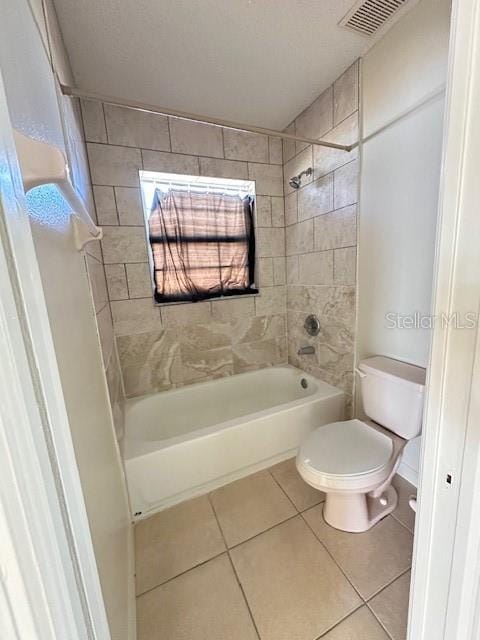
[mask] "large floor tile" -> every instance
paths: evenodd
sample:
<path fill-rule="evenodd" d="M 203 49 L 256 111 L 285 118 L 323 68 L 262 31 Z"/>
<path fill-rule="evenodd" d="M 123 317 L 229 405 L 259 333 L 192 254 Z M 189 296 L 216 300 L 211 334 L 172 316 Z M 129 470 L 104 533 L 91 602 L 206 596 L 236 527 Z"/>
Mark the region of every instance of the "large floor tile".
<path fill-rule="evenodd" d="M 410 567 L 412 554 L 413 537 L 409 531 L 393 518 L 389 516 L 375 525 L 372 529 L 363 533 L 349 533 L 337 530 L 325 523 L 322 511 L 322 504 L 303 513 L 306 520 L 329 551 L 364 599 L 368 599 Z"/>
<path fill-rule="evenodd" d="M 167 583 L 148 592 L 137 599 L 137 626 L 138 640 L 257 640 L 257 635 L 247 607 L 229 560 L 225 554 L 187 572 Z"/>
<path fill-rule="evenodd" d="M 370 611 L 367 606 L 363 606 L 322 637 L 322 640 L 389 640 L 389 636 L 385 632 L 374 616 Z"/>
<path fill-rule="evenodd" d="M 361 604 L 361 600 L 301 517 L 297 516 L 244 543 L 231 551 L 231 556 L 262 640 L 313 640 L 329 629 Z"/>
<path fill-rule="evenodd" d="M 369 603 L 370 607 L 392 638 L 394 640 L 405 640 L 407 629 L 409 597 L 410 583 L 411 575 L 409 571 L 394 582 L 374 597 Z"/>
<path fill-rule="evenodd" d="M 301 477 L 296 469 L 295 458 L 291 458 L 276 465 L 269 469 L 272 474 L 298 510 L 302 511 L 323 502 L 325 498 L 325 494 L 307 484 Z"/>
<path fill-rule="evenodd" d="M 211 495 L 211 500 L 227 543 L 231 547 L 256 535 L 296 514 L 296 510 L 272 477 L 267 471 L 261 471 L 214 491 Z"/>
<path fill-rule="evenodd" d="M 409 505 L 409 499 L 412 495 L 417 496 L 417 491 L 416 487 L 400 476 L 396 475 L 393 479 L 392 484 L 398 492 L 398 506 L 392 515 L 411 531 L 413 534 L 415 523 L 415 513 Z"/>
<path fill-rule="evenodd" d="M 191 568 L 225 551 L 225 545 L 211 506 L 207 497 L 202 496 L 170 508 L 138 523 L 135 528 L 136 580 L 137 595 L 142 593 Z"/>

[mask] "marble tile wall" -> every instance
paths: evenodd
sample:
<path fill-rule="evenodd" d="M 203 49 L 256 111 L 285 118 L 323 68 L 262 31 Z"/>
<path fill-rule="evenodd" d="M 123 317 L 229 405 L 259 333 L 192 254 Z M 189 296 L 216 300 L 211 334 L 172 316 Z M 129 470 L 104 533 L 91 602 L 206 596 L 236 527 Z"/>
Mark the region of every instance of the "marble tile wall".
<path fill-rule="evenodd" d="M 287 309 L 288 362 L 344 390 L 351 404 L 353 377 L 355 315 L 356 253 L 357 235 L 356 228 L 358 181 L 358 150 L 347 152 L 288 141 L 283 142 L 286 241 Z M 358 140 L 358 62 L 356 62 L 291 123 L 286 130 L 297 134 L 349 145 Z M 313 313 L 319 317 L 321 330 L 317 337 L 309 337 L 303 328 L 306 316 Z M 301 188 L 295 192 L 288 183 L 289 179 L 308 167 L 313 167 L 313 175 L 303 179 Z M 313 344 L 316 355 L 298 355 L 299 347 Z"/>
<path fill-rule="evenodd" d="M 102 299 L 108 296 L 108 303 L 98 312 L 103 314 L 98 324 L 108 326 L 111 312 L 115 338 L 104 331 L 102 341 L 116 343 L 126 395 L 130 397 L 241 372 L 287 362 L 286 321 L 286 279 L 283 150 L 279 139 L 144 113 L 90 101 L 82 101 L 82 112 L 98 223 L 103 227 L 102 256 L 106 277 L 106 291 L 102 290 Z M 138 169 L 255 180 L 257 197 L 256 218 L 257 272 L 260 289 L 258 296 L 186 304 L 155 306 L 152 298 Z"/>

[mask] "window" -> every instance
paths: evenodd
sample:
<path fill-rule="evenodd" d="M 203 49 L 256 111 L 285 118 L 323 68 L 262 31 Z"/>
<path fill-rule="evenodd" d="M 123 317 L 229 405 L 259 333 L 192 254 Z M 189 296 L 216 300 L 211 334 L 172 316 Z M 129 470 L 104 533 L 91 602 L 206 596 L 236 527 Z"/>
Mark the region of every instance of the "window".
<path fill-rule="evenodd" d="M 141 171 L 140 175 L 149 249 L 154 296 L 157 303 L 190 302 L 214 298 L 258 293 L 255 283 L 254 183 L 250 181 L 189 176 Z"/>

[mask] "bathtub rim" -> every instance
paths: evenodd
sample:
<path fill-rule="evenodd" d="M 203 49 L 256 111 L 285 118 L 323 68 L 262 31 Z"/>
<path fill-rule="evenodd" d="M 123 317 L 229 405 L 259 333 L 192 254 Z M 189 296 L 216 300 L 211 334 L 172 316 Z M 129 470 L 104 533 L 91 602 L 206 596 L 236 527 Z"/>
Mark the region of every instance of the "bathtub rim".
<path fill-rule="evenodd" d="M 196 429 L 185 434 L 157 440 L 147 440 L 129 437 L 130 433 L 129 425 L 126 419 L 125 432 L 122 442 L 122 451 L 125 462 L 140 457 L 179 445 L 185 442 L 203 438 L 212 437 L 219 432 L 229 428 L 233 428 L 239 425 L 266 417 L 270 415 L 287 411 L 312 402 L 345 394 L 342 390 L 292 365 L 279 365 L 267 368 L 265 370 L 280 369 L 298 372 L 303 377 L 318 386 L 315 392 L 307 396 L 284 403 L 274 405 L 266 409 L 242 415 L 235 418 Z M 135 403 L 159 394 L 180 392 L 190 388 L 209 384 L 210 385 L 220 382 L 224 378 L 220 378 L 188 385 L 175 389 L 148 394 L 127 400 L 126 410 L 128 411 L 128 406 Z M 229 379 L 244 376 L 264 370 L 264 368 L 227 377 Z"/>

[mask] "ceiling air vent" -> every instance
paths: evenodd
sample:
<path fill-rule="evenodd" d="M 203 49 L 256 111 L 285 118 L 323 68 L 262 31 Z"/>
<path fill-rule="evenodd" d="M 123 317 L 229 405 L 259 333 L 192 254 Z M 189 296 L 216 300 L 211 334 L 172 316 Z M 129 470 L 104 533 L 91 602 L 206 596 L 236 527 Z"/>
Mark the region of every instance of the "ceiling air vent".
<path fill-rule="evenodd" d="M 360 34 L 367 36 L 372 36 L 377 34 L 388 23 L 394 18 L 401 17 L 397 15 L 407 4 L 411 4 L 411 0 L 359 0 L 339 23 L 339 25 Z"/>

